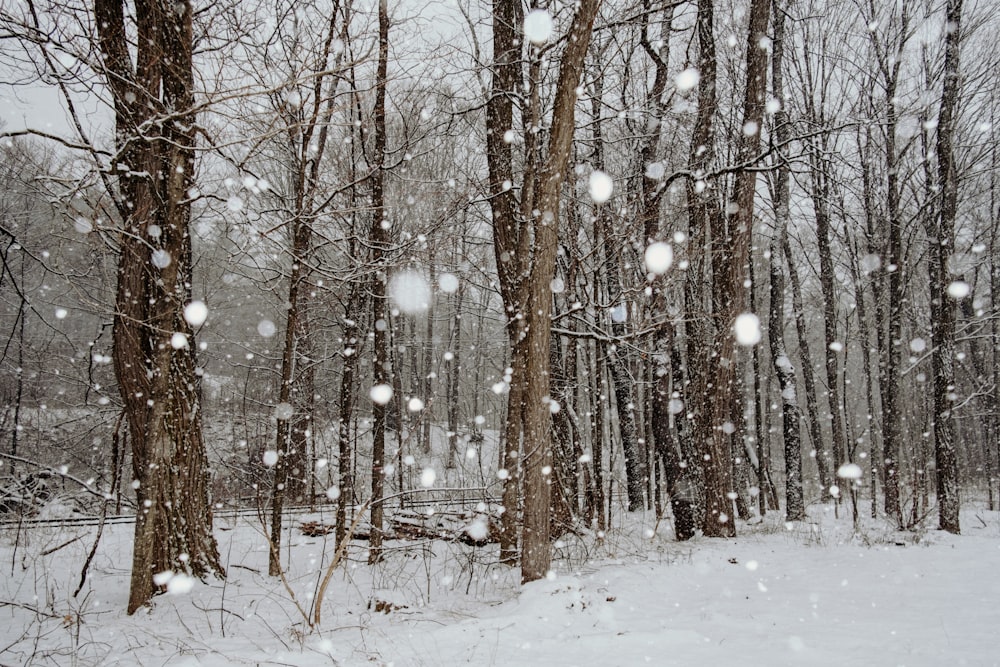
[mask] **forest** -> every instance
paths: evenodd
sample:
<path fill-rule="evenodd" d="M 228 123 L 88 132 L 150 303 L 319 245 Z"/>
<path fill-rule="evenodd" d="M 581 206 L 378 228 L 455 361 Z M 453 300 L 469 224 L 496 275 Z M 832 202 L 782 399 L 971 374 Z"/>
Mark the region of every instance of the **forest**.
<path fill-rule="evenodd" d="M 83 586 L 106 524 L 127 519 L 128 615 L 148 608 L 163 593 L 235 574 L 218 536 L 223 516 L 249 516 L 271 580 L 287 590 L 306 628 L 320 627 L 324 593 L 335 569 L 349 561 L 377 568 L 407 539 L 449 540 L 527 584 L 552 579 L 571 542 L 596 548 L 635 520 L 694 550 L 773 521 L 792 530 L 830 513 L 856 536 L 872 525 L 890 535 L 966 534 L 972 517 L 1000 510 L 1000 74 L 994 0 L 542 0 L 377 0 L 1 0 L 0 5 L 0 514 L 13 568 L 25 522 L 88 517 L 97 521 L 70 564 Z M 306 532 L 329 541 L 308 604 L 294 592 L 292 549 Z"/>

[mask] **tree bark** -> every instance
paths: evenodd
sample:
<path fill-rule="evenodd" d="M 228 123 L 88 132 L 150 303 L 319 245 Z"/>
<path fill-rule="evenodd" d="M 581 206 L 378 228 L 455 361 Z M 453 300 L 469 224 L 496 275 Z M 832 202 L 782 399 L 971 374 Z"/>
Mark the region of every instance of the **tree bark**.
<path fill-rule="evenodd" d="M 122 0 L 95 0 L 95 11 L 105 79 L 115 104 L 115 142 L 129 171 L 119 176 L 119 210 L 125 227 L 120 240 L 114 332 L 114 367 L 131 434 L 134 478 L 138 483 L 136 524 L 128 612 L 133 613 L 164 587 L 154 583 L 153 575 L 165 571 L 224 575 L 212 529 L 212 516 L 208 493 L 208 475 L 195 368 L 193 330 L 182 314 L 190 296 L 192 274 L 189 189 L 193 186 L 195 139 L 192 9 L 189 2 L 137 1 L 136 7 L 138 47 L 132 64 Z"/>
<path fill-rule="evenodd" d="M 705 178 L 714 158 L 714 116 L 717 110 L 716 71 L 717 66 L 714 38 L 714 8 L 712 0 L 699 0 L 696 22 L 698 41 L 698 69 L 700 73 L 697 114 L 690 144 L 689 164 L 698 181 L 688 180 L 686 186 L 688 209 L 689 266 L 685 283 L 685 300 L 687 343 L 687 370 L 689 382 L 686 393 L 691 399 L 687 405 L 702 471 L 705 508 L 702 518 L 703 530 L 712 524 L 705 534 L 713 534 L 719 530 L 718 513 L 728 507 L 730 501 L 726 497 L 730 486 L 731 468 L 727 449 L 715 453 L 713 402 L 716 392 L 710 364 L 716 333 L 709 316 L 711 312 L 706 295 L 706 282 L 711 280 L 705 256 L 709 256 L 710 230 L 718 225 L 715 221 L 721 214 L 714 190 Z"/>
<path fill-rule="evenodd" d="M 506 474 L 501 477 L 503 510 L 501 515 L 500 562 L 512 564 L 518 559 L 519 487 L 521 459 L 521 392 L 522 344 L 520 323 L 516 318 L 521 309 L 522 264 L 526 259 L 520 251 L 523 224 L 513 187 L 513 158 L 511 144 L 504 140 L 505 133 L 513 130 L 513 101 L 518 95 L 521 82 L 521 42 L 515 34 L 523 19 L 521 4 L 513 0 L 493 0 L 493 61 L 491 88 L 486 106 L 487 154 L 490 200 L 493 222 L 493 242 L 501 295 L 507 319 L 506 329 L 511 353 L 510 361 L 513 372 L 507 397 L 507 416 L 502 435 L 498 466 Z"/>
<path fill-rule="evenodd" d="M 565 180 L 575 126 L 576 93 L 600 0 L 582 0 L 569 31 L 560 66 L 552 114 L 552 123 L 545 162 L 539 174 L 534 210 L 539 212 L 533 221 L 534 235 L 533 261 L 528 278 L 523 315 L 526 347 L 523 433 L 525 450 L 525 502 L 522 532 L 521 574 L 523 583 L 541 579 L 548 572 L 551 560 L 551 547 L 549 543 L 549 517 L 551 492 L 552 448 L 550 426 L 551 414 L 547 399 L 549 395 L 549 353 L 552 303 L 551 282 L 555 275 L 555 264 L 558 247 L 558 231 L 560 195 Z"/>
<path fill-rule="evenodd" d="M 785 515 L 787 521 L 800 521 L 805 518 L 800 433 L 801 413 L 799 409 L 794 368 L 785 348 L 784 333 L 785 278 L 782 266 L 783 248 L 787 243 L 787 229 L 790 216 L 789 203 L 789 184 L 790 170 L 786 150 L 780 150 L 772 199 L 775 212 L 775 228 L 770 248 L 770 308 L 768 320 L 768 342 L 781 397 L 780 408 L 785 466 Z M 785 109 L 784 70 L 785 24 L 785 1 L 774 0 L 772 24 L 774 31 L 772 62 L 772 92 L 781 105 L 774 115 L 774 135 L 778 146 L 784 146 L 789 138 L 788 114 Z"/>
<path fill-rule="evenodd" d="M 963 0 L 948 0 L 946 8 L 945 39 L 945 58 L 943 76 L 943 90 L 938 118 L 937 137 L 938 181 L 941 198 L 935 237 L 931 239 L 931 317 L 934 430 L 934 445 L 937 479 L 937 497 L 940 529 L 956 534 L 960 533 L 960 484 L 955 442 L 953 406 L 955 399 L 955 312 L 948 293 L 950 278 L 948 262 L 954 244 L 958 189 L 958 177 L 954 156 L 954 125 L 959 92 L 961 21 Z"/>
<path fill-rule="evenodd" d="M 389 20 L 387 0 L 379 0 L 378 18 L 379 28 L 379 44 L 373 122 L 373 151 L 375 162 L 372 175 L 372 224 L 370 236 L 371 242 L 372 264 L 375 269 L 371 286 L 374 333 L 373 350 L 373 377 L 375 385 L 392 385 L 389 369 L 389 326 L 386 299 L 387 268 L 385 262 L 390 238 L 388 221 L 385 210 L 384 177 L 386 142 L 386 100 Z M 373 442 L 371 492 L 371 526 L 368 561 L 371 565 L 382 560 L 382 551 L 384 506 L 382 501 L 384 482 L 386 419 L 389 406 L 379 400 L 373 402 Z"/>
<path fill-rule="evenodd" d="M 625 462 L 628 509 L 631 513 L 646 508 L 646 490 L 648 475 L 644 452 L 640 450 L 634 408 L 637 404 L 625 357 L 619 344 L 613 343 L 607 346 L 607 364 L 611 375 L 615 396 L 615 403 Z M 626 309 L 619 265 L 622 247 L 614 232 L 610 211 L 601 204 L 594 215 L 601 226 L 604 273 L 608 298 L 613 307 Z M 603 91 L 602 80 L 598 77 L 592 99 L 594 152 L 593 163 L 596 169 L 605 171 L 601 114 Z M 619 341 L 624 340 L 626 326 L 622 318 L 611 317 L 611 334 Z"/>

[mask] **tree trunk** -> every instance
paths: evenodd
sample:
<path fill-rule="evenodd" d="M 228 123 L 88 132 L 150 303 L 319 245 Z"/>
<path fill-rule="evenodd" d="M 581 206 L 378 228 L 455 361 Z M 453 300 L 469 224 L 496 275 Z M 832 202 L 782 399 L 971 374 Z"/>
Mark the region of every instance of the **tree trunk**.
<path fill-rule="evenodd" d="M 710 231 L 718 226 L 716 221 L 721 215 L 714 189 L 707 180 L 694 182 L 689 179 L 687 185 L 689 240 L 690 253 L 685 285 L 685 299 L 689 384 L 686 393 L 691 399 L 686 406 L 692 417 L 692 427 L 703 473 L 705 510 L 701 525 L 708 536 L 727 531 L 732 528 L 719 523 L 719 514 L 728 512 L 731 471 L 728 446 L 720 449 L 715 437 L 715 403 L 722 399 L 716 388 L 711 363 L 717 326 L 711 322 L 706 287 L 711 287 L 710 269 L 704 257 L 709 256 Z M 707 174 L 714 158 L 714 116 L 717 110 L 716 71 L 716 55 L 714 39 L 714 8 L 712 0 L 699 0 L 696 22 L 699 48 L 698 55 L 698 69 L 700 73 L 697 114 L 691 140 L 689 156 L 690 169 L 696 174 Z"/>
<path fill-rule="evenodd" d="M 460 456 L 459 447 L 459 415 L 460 411 L 459 392 L 459 381 L 461 373 L 461 348 L 462 344 L 461 327 L 462 322 L 461 315 L 464 288 L 460 287 L 452 298 L 452 321 L 449 329 L 448 348 L 448 353 L 445 358 L 445 367 L 447 371 L 447 382 L 446 386 L 447 398 L 446 412 L 448 437 L 448 446 L 447 467 L 453 468 Z"/>
<path fill-rule="evenodd" d="M 770 308 L 768 322 L 768 339 L 772 361 L 779 384 L 782 431 L 785 466 L 786 521 L 802 521 L 805 517 L 802 471 L 800 431 L 801 414 L 799 409 L 794 368 L 785 348 L 784 328 L 785 281 L 781 259 L 783 255 L 782 249 L 787 243 L 787 229 L 790 216 L 789 203 L 789 185 L 790 169 L 787 158 L 787 150 L 783 148 L 778 152 L 778 165 L 772 199 L 775 212 L 775 229 L 770 248 Z M 774 97 L 782 103 L 774 115 L 774 137 L 779 146 L 785 146 L 789 137 L 788 114 L 784 107 L 785 93 L 784 88 L 785 2 L 774 0 L 772 24 L 774 31 L 772 66 L 772 88 Z"/>
<path fill-rule="evenodd" d="M 555 275 L 555 264 L 558 247 L 558 231 L 560 195 L 565 180 L 575 126 L 574 107 L 584 62 L 600 0 L 582 0 L 568 33 L 565 50 L 562 56 L 553 106 L 551 127 L 546 159 L 540 172 L 534 207 L 539 213 L 533 220 L 534 234 L 533 262 L 528 278 L 523 316 L 526 348 L 523 434 L 525 451 L 525 502 L 522 532 L 521 574 L 523 583 L 541 579 L 548 572 L 551 560 L 551 548 L 549 542 L 549 523 L 552 459 L 550 424 L 551 412 L 546 400 L 549 394 L 548 362 L 551 331 L 552 294 L 550 285 Z"/>
<path fill-rule="evenodd" d="M 386 293 L 387 270 L 385 259 L 390 239 L 385 211 L 384 182 L 384 169 L 386 142 L 385 102 L 387 79 L 389 20 L 387 0 L 379 0 L 378 18 L 379 26 L 379 49 L 376 79 L 373 138 L 374 165 L 372 176 L 372 221 L 371 234 L 372 264 L 375 268 L 371 288 L 374 331 L 373 352 L 373 377 L 375 386 L 392 385 L 389 369 L 389 329 Z M 382 560 L 383 523 L 384 509 L 382 500 L 384 483 L 386 417 L 389 406 L 381 400 L 374 400 L 373 405 L 373 442 L 371 492 L 371 525 L 368 560 L 371 565 Z"/>
<path fill-rule="evenodd" d="M 300 422 L 295 413 L 298 406 L 293 405 L 293 386 L 300 371 L 297 364 L 301 356 L 298 347 L 307 335 L 302 299 L 309 286 L 305 283 L 306 263 L 311 245 L 312 228 L 309 224 L 300 219 L 292 224 L 292 264 L 289 282 L 289 289 L 278 404 L 276 408 L 277 426 L 276 452 L 278 456 L 274 473 L 274 486 L 272 491 L 269 563 L 269 576 L 277 576 L 281 573 L 280 558 L 282 515 L 289 478 L 289 473 L 295 461 L 302 468 L 304 456 L 291 454 L 296 446 L 293 425 Z"/>
<path fill-rule="evenodd" d="M 353 448 L 351 441 L 351 420 L 355 403 L 356 389 L 361 341 L 359 339 L 360 330 L 358 324 L 352 317 L 361 312 L 362 304 L 358 285 L 352 285 L 350 294 L 343 333 L 344 345 L 342 352 L 343 362 L 338 410 L 337 434 L 338 438 L 338 490 L 335 526 L 336 530 L 336 542 L 339 547 L 346 538 L 349 522 L 348 511 L 354 502 Z"/>
<path fill-rule="evenodd" d="M 520 251 L 523 225 L 513 188 L 513 160 L 511 143 L 504 140 L 504 133 L 513 129 L 513 100 L 519 93 L 521 82 L 521 42 L 516 33 L 523 19 L 521 3 L 510 0 L 493 0 L 493 61 L 491 88 L 486 105 L 487 155 L 490 199 L 493 221 L 493 242 L 501 295 L 507 319 L 506 329 L 511 353 L 510 363 L 513 370 L 507 400 L 507 416 L 502 435 L 498 465 L 502 475 L 503 512 L 501 516 L 500 561 L 509 564 L 516 563 L 519 519 L 519 494 L 521 443 L 522 344 L 519 322 L 516 317 L 521 310 L 522 263 L 527 259 Z"/>
<path fill-rule="evenodd" d="M 133 613 L 164 587 L 154 584 L 153 575 L 165 571 L 224 575 L 212 529 L 212 516 L 208 493 L 208 475 L 195 368 L 193 329 L 183 316 L 192 280 L 189 189 L 193 186 L 195 139 L 192 9 L 189 2 L 148 2 L 136 12 L 138 41 L 128 41 L 122 0 L 95 0 L 95 10 L 106 83 L 113 96 L 116 115 L 116 143 L 129 172 L 120 176 L 118 207 L 123 220 L 114 324 L 114 366 L 131 433 L 134 477 L 138 484 L 136 525 L 128 613 Z M 139 43 L 133 66 L 128 43 Z"/>
<path fill-rule="evenodd" d="M 958 176 L 954 159 L 954 125 L 959 92 L 960 52 L 960 29 L 963 0 L 948 0 L 946 10 L 944 79 L 937 131 L 938 180 L 941 202 L 937 218 L 936 238 L 930 240 L 931 314 L 934 432 L 934 445 L 937 479 L 937 497 L 940 529 L 956 534 L 960 533 L 960 484 L 955 445 L 953 406 L 955 399 L 955 312 L 948 293 L 950 281 L 948 262 L 954 244 L 958 189 Z"/>
<path fill-rule="evenodd" d="M 845 433 L 840 395 L 839 366 L 838 356 L 833 347 L 838 338 L 837 333 L 838 314 L 836 308 L 837 297 L 834 283 L 835 279 L 830 240 L 831 235 L 829 209 L 829 166 L 824 159 L 828 138 L 822 137 L 815 141 L 810 157 L 812 181 L 811 195 L 816 221 L 816 230 L 820 272 L 820 281 L 823 304 L 824 348 L 828 407 L 833 449 L 832 470 L 846 462 Z M 825 121 L 820 117 L 815 121 L 820 124 Z"/>
<path fill-rule="evenodd" d="M 640 450 L 634 408 L 637 404 L 625 357 L 619 344 L 613 343 L 607 346 L 607 360 L 615 395 L 615 403 L 625 462 L 628 510 L 632 512 L 644 509 L 646 505 L 648 474 L 645 458 L 645 452 Z M 604 273 L 608 299 L 613 308 L 627 309 L 623 294 L 622 281 L 619 268 L 622 246 L 614 232 L 610 211 L 599 204 L 595 216 L 601 227 Z M 599 76 L 592 99 L 594 156 L 592 161 L 596 170 L 605 170 L 601 114 L 603 85 Z M 622 341 L 626 333 L 624 319 L 619 317 L 611 317 L 611 330 L 615 340 Z"/>

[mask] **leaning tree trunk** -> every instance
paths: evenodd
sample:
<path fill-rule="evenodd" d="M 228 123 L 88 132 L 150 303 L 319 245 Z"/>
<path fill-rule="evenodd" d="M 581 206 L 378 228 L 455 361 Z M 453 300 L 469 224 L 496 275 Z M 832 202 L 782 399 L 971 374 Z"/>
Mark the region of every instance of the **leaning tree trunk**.
<path fill-rule="evenodd" d="M 133 613 L 164 587 L 154 582 L 153 575 L 166 571 L 224 575 L 212 531 L 206 455 L 202 433 L 192 330 L 183 313 L 190 296 L 192 273 L 189 191 L 193 185 L 195 150 L 192 11 L 189 2 L 149 2 L 136 15 L 137 40 L 129 42 L 122 0 L 96 0 L 95 9 L 106 82 L 115 102 L 117 144 L 129 172 L 119 177 L 118 209 L 123 219 L 114 323 L 114 366 L 132 437 L 133 471 L 138 485 L 135 536 L 128 613 Z M 128 43 L 138 43 L 134 65 Z"/>
<path fill-rule="evenodd" d="M 282 516 L 291 468 L 297 460 L 300 468 L 304 465 L 303 452 L 295 452 L 296 442 L 293 427 L 301 421 L 295 417 L 295 407 L 293 403 L 293 386 L 300 371 L 297 365 L 301 358 L 299 347 L 307 334 L 305 322 L 305 298 L 308 287 L 304 282 L 307 274 L 307 255 L 311 246 L 312 227 L 309 223 L 300 219 L 292 224 L 292 262 L 280 378 L 279 397 L 275 412 L 277 423 L 276 451 L 278 456 L 275 468 L 272 494 L 269 560 L 269 576 L 278 576 L 281 572 L 280 555 Z M 300 447 L 305 445 L 304 438 L 300 438 Z"/>
<path fill-rule="evenodd" d="M 549 516 L 551 505 L 550 477 L 552 468 L 551 413 L 546 398 L 549 394 L 548 369 L 552 303 L 551 282 L 555 275 L 555 265 L 558 248 L 558 229 L 560 197 L 567 170 L 575 126 L 574 107 L 584 62 L 600 0 L 582 0 L 568 34 L 568 40 L 561 60 L 552 114 L 552 123 L 546 160 L 540 171 L 534 209 L 540 213 L 534 219 L 534 238 L 533 263 L 528 279 L 524 312 L 526 349 L 523 410 L 525 493 L 521 556 L 522 584 L 545 577 L 551 562 Z"/>

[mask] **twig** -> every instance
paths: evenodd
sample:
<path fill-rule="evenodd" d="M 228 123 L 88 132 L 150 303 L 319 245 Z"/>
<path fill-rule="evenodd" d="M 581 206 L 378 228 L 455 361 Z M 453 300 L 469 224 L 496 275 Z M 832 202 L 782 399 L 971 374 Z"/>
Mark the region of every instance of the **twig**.
<path fill-rule="evenodd" d="M 41 552 L 41 556 L 46 556 L 51 554 L 79 540 L 84 536 L 80 535 L 69 540 L 55 547 L 46 550 Z"/>
<path fill-rule="evenodd" d="M 27 464 L 54 474 L 77 484 L 89 493 L 102 499 L 106 499 L 107 495 L 100 492 L 92 488 L 90 484 L 68 473 L 47 465 L 21 457 L 4 452 L 0 452 L 0 456 L 9 460 Z"/>
<path fill-rule="evenodd" d="M 361 508 L 356 515 L 343 541 L 338 547 L 333 559 L 327 569 L 314 601 L 313 608 L 313 620 L 309 627 L 314 627 L 319 626 L 321 619 L 321 605 L 324 598 L 326 589 L 331 578 L 334 570 L 341 560 L 346 552 L 346 547 L 350 542 L 355 531 L 361 519 L 375 498 L 371 497 Z"/>
<path fill-rule="evenodd" d="M 106 522 L 109 501 L 105 500 L 102 504 L 101 509 L 101 514 L 96 537 L 81 570 L 79 585 L 72 595 L 76 598 L 85 584 L 89 567 L 94 557 L 103 533 Z"/>

